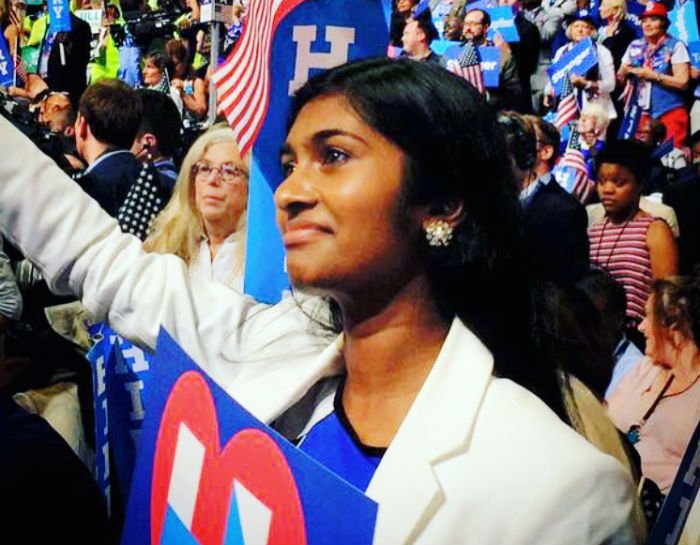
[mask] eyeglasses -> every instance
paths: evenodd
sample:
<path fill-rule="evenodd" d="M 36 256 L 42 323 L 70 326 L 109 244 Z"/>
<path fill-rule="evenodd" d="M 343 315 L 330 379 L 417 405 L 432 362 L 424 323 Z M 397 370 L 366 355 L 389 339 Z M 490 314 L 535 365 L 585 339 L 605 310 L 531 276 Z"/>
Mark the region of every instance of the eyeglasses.
<path fill-rule="evenodd" d="M 475 22 L 469 21 L 465 21 L 464 24 L 464 26 L 473 27 L 479 26 L 483 26 L 484 24 L 484 22 L 483 21 Z"/>
<path fill-rule="evenodd" d="M 204 162 L 196 162 L 192 169 L 192 172 L 196 180 L 206 181 L 211 179 L 215 172 L 221 181 L 230 185 L 236 185 L 245 182 L 248 177 L 248 172 L 242 167 L 233 163 L 226 163 L 218 167 L 216 167 Z"/>

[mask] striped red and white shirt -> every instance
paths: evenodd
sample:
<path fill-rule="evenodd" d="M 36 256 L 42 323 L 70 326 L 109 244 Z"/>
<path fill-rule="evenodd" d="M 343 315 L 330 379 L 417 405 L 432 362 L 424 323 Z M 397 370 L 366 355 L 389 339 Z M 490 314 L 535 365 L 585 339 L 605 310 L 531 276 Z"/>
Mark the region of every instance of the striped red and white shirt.
<path fill-rule="evenodd" d="M 628 325 L 635 326 L 645 317 L 645 304 L 650 294 L 652 277 L 650 255 L 646 240 L 648 228 L 655 218 L 643 212 L 631 221 L 614 225 L 607 217 L 601 222 L 591 225 L 588 230 L 590 249 L 591 266 L 604 270 L 622 285 L 626 293 L 627 305 L 626 313 Z"/>

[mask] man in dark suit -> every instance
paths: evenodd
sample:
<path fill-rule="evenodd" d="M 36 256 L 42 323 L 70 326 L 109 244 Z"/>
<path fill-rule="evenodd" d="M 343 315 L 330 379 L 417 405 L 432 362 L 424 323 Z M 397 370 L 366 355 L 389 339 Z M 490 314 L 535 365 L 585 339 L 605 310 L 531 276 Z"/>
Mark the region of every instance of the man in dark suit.
<path fill-rule="evenodd" d="M 76 107 L 80 98 L 87 86 L 87 66 L 90 60 L 91 46 L 91 30 L 89 24 L 70 13 L 71 27 L 70 32 L 58 32 L 53 39 L 48 39 L 52 29 L 48 28 L 41 48 L 42 52 L 46 46 L 50 48 L 44 74 L 46 82 L 51 90 L 67 92 L 70 97 L 72 105 Z"/>
<path fill-rule="evenodd" d="M 118 80 L 106 80 L 94 84 L 86 90 L 80 101 L 75 128 L 77 150 L 88 166 L 84 174 L 77 180 L 81 187 L 101 205 L 104 210 L 112 216 L 116 216 L 118 210 L 139 174 L 141 167 L 130 150 L 140 125 L 142 114 L 142 104 L 139 95 L 124 83 Z"/>
<path fill-rule="evenodd" d="M 693 159 L 693 164 L 679 171 L 677 178 L 670 182 L 663 190 L 663 203 L 672 207 L 676 214 L 680 235 L 678 239 L 679 259 L 679 274 L 691 274 L 696 266 L 700 265 L 700 130 L 691 136 L 690 143 Z"/>
<path fill-rule="evenodd" d="M 532 182 L 521 190 L 521 200 L 523 204 L 526 236 L 529 241 L 533 267 L 539 279 L 561 283 L 575 282 L 584 276 L 590 269 L 589 242 L 587 231 L 587 216 L 583 206 L 554 180 L 551 170 L 557 157 L 559 142 L 559 131 L 552 125 L 539 118 L 529 116 L 526 118 L 534 124 L 537 137 L 537 148 L 534 169 L 536 177 Z"/>

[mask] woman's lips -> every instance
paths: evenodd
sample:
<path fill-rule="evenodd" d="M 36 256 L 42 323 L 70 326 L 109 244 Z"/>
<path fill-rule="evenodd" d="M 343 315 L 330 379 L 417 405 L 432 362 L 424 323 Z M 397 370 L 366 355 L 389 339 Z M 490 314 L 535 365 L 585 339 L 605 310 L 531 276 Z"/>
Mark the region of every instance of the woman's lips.
<path fill-rule="evenodd" d="M 328 234 L 332 232 L 329 228 L 315 223 L 307 222 L 301 222 L 297 223 L 291 222 L 287 224 L 283 237 L 285 247 L 288 247 L 303 244 L 321 236 Z"/>

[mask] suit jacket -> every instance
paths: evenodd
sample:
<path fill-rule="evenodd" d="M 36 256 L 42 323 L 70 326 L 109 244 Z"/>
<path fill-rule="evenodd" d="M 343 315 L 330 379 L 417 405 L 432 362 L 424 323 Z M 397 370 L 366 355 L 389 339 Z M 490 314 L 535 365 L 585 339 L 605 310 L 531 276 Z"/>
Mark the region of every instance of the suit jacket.
<path fill-rule="evenodd" d="M 525 18 L 522 12 L 518 12 L 515 17 L 514 21 L 520 37 L 520 43 L 509 44 L 518 70 L 519 81 L 522 87 L 522 95 L 521 104 L 517 111 L 528 113 L 532 111 L 531 90 L 530 78 L 536 70 L 538 65 L 540 45 L 540 34 L 538 28 L 532 23 Z"/>
<path fill-rule="evenodd" d="M 138 177 L 141 168 L 134 155 L 126 150 L 121 150 L 107 156 L 78 179 L 78 183 L 88 195 L 95 199 L 110 216 L 116 217 L 118 210 L 125 200 L 130 189 Z"/>
<path fill-rule="evenodd" d="M 427 545 L 474 543 L 482 545 L 633 543 L 629 521 L 634 494 L 632 482 L 616 460 L 601 453 L 562 422 L 533 394 L 508 380 L 493 377 L 491 354 L 460 320 L 455 320 L 431 371 L 373 477 L 366 493 L 380 504 L 373 543 L 397 545 L 412 543 Z M 309 414 L 315 385 L 343 372 L 342 338 L 330 341 L 311 327 L 309 319 L 290 298 L 271 308 L 217 284 L 191 280 L 184 263 L 173 255 L 144 254 L 138 239 L 123 234 L 115 223 L 48 159 L 36 156 L 33 144 L 0 118 L 0 130 L 6 137 L 7 160 L 0 163 L 0 227 L 37 263 L 55 290 L 81 293 L 84 305 L 98 318 L 108 317 L 117 332 L 152 347 L 161 323 L 196 362 L 257 418 L 265 422 L 295 420 L 284 416 Z"/>
<path fill-rule="evenodd" d="M 91 30 L 89 24 L 71 13 L 70 17 L 72 28 L 70 32 L 59 32 L 56 37 L 52 46 L 48 61 L 47 78 L 47 84 L 53 91 L 64 91 L 69 93 L 72 104 L 76 107 L 81 96 L 87 86 L 87 67 L 90 57 Z M 63 58 L 61 54 L 61 44 L 63 48 Z"/>
<path fill-rule="evenodd" d="M 566 283 L 578 280 L 588 272 L 590 267 L 589 244 L 587 232 L 588 219 L 585 209 L 576 198 L 569 194 L 553 179 L 547 184 L 541 187 L 524 207 L 525 233 L 528 241 L 532 264 L 539 279 Z"/>
<path fill-rule="evenodd" d="M 678 239 L 679 259 L 679 274 L 691 274 L 694 267 L 700 264 L 700 178 L 697 173 L 697 165 L 691 165 L 684 172 L 677 181 L 669 184 L 663 193 L 663 203 L 672 207 L 676 214 L 680 235 Z"/>

